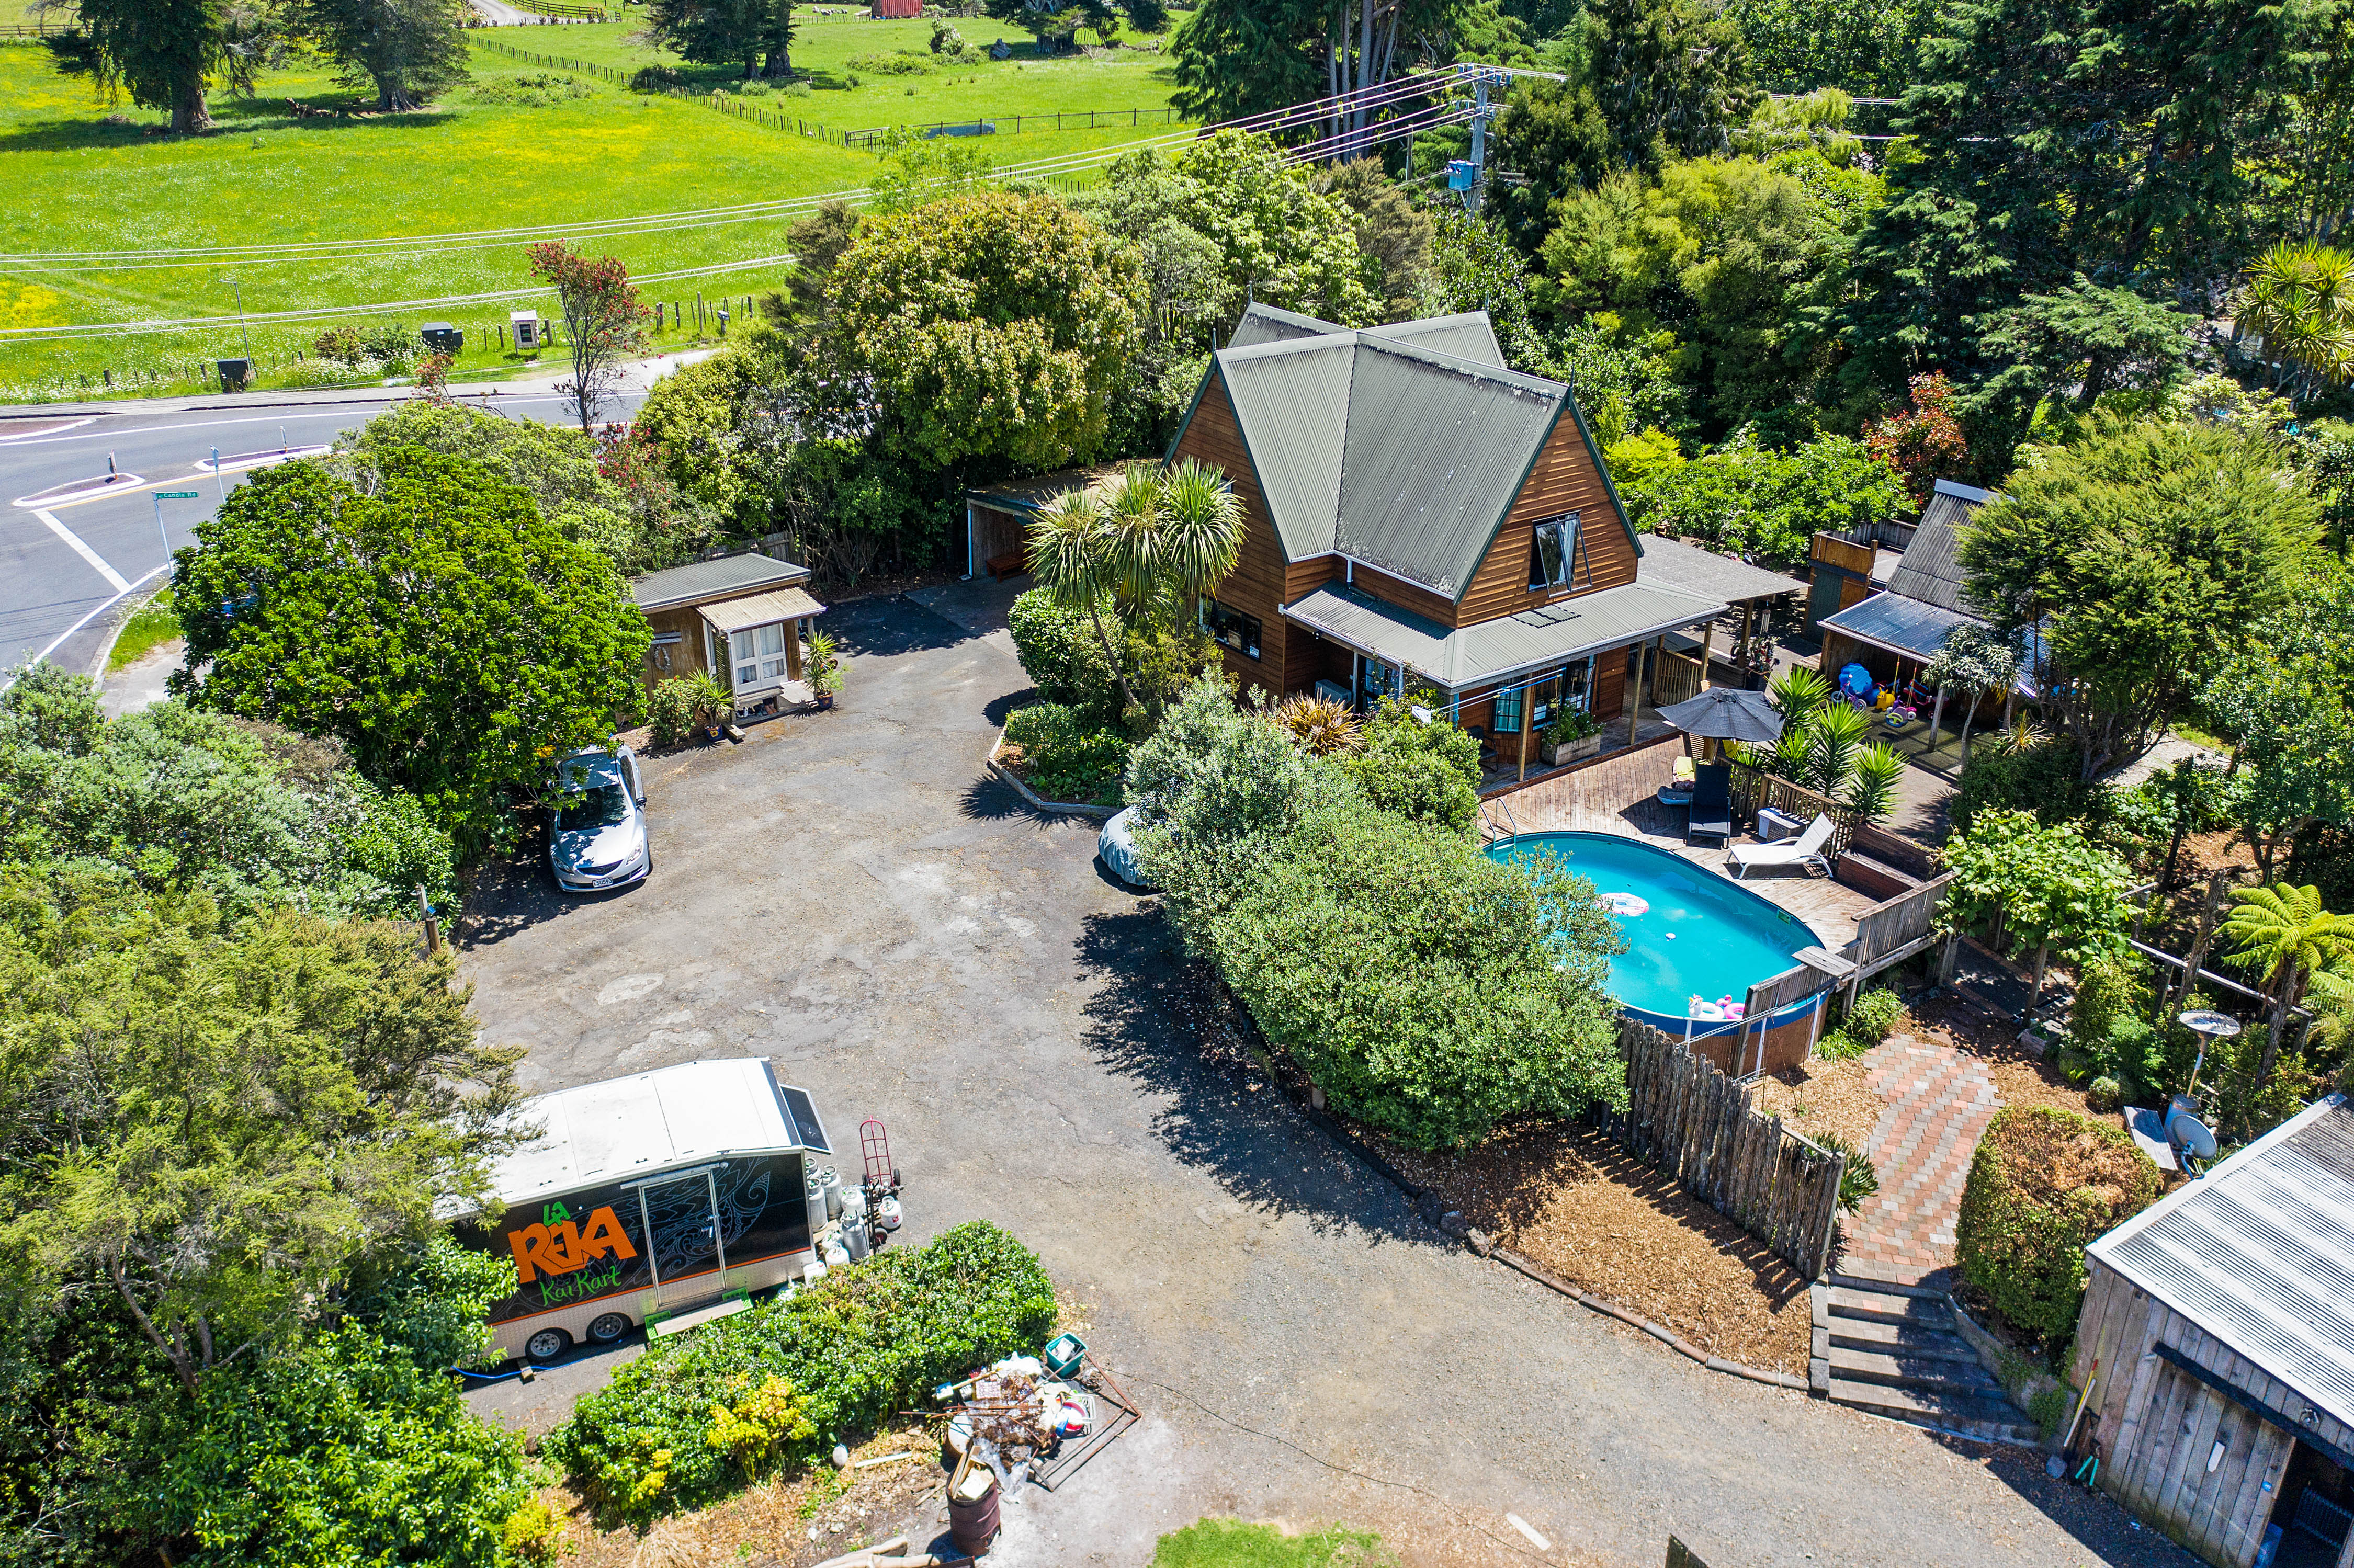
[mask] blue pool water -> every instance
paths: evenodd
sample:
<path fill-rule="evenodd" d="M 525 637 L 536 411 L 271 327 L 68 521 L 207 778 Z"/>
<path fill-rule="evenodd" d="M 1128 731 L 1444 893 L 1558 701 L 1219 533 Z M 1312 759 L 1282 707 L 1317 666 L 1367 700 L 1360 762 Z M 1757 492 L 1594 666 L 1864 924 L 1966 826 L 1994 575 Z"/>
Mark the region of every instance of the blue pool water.
<path fill-rule="evenodd" d="M 1609 959 L 1611 988 L 1623 1006 L 1666 1028 L 1681 1031 L 1694 993 L 1712 1002 L 1728 995 L 1739 1002 L 1750 985 L 1790 969 L 1797 949 L 1821 942 L 1816 932 L 1796 917 L 1732 881 L 1638 841 L 1596 832 L 1528 833 L 1490 844 L 1486 853 L 1500 863 L 1523 863 L 1550 853 L 1566 871 L 1588 878 L 1601 895 L 1629 895 L 1649 906 L 1643 913 L 1618 915 L 1628 949 Z"/>

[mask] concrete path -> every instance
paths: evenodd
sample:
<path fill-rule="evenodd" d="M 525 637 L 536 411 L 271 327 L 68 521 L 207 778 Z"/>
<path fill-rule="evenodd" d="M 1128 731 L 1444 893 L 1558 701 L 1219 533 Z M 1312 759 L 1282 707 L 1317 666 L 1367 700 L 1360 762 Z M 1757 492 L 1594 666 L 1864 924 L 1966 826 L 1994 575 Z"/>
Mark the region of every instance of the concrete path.
<path fill-rule="evenodd" d="M 1141 1401 L 1148 1419 L 1058 1492 L 1019 1500 L 991 1563 L 1140 1565 L 1159 1534 L 1208 1513 L 1378 1528 L 1415 1563 L 1553 1563 L 1657 1568 L 1672 1531 L 1709 1563 L 1747 1568 L 1939 1564 L 2031 1568 L 2190 1562 L 2104 1501 L 2044 1480 L 2030 1456 L 1975 1447 L 1708 1371 L 1443 1239 L 1392 1188 L 1295 1115 L 1235 1044 L 1204 1030 L 1208 999 L 1151 904 L 1125 893 L 1095 861 L 1095 824 L 1034 817 L 981 766 L 995 727 L 1028 684 L 1001 639 L 902 599 L 840 602 L 824 621 L 852 657 L 841 708 L 752 726 L 747 740 L 652 758 L 647 768 L 657 869 L 624 894 L 561 902 L 527 856 L 477 909 L 461 964 L 488 1040 L 526 1046 L 525 1082 L 536 1091 L 700 1057 L 757 1053 L 813 1094 L 839 1143 L 854 1149 L 859 1118 L 881 1117 L 907 1183 L 907 1245 L 968 1217 L 997 1220 L 1041 1251 L 1076 1327 Z M 533 1385 L 506 1383 L 468 1395 L 486 1414 L 543 1431 L 626 1351 L 577 1357 Z M 927 594 L 952 615 L 988 627 L 988 594 Z M 1505 1521 L 1509 1511 L 1549 1539 L 1542 1552 Z"/>
<path fill-rule="evenodd" d="M 1979 1061 L 1946 1046 L 1929 1044 L 1898 1034 L 1866 1054 L 1867 1082 L 1887 1103 L 1867 1144 L 1882 1189 L 1845 1227 L 1842 1271 L 1885 1281 L 1916 1285 L 1953 1263 L 1956 1219 L 1967 1174 L 1979 1138 L 1998 1108 L 1994 1084 Z"/>
<path fill-rule="evenodd" d="M 156 647 L 133 663 L 103 675 L 100 699 L 102 711 L 111 719 L 161 703 L 166 695 L 165 684 L 171 673 L 180 667 L 186 643 L 176 638 Z"/>

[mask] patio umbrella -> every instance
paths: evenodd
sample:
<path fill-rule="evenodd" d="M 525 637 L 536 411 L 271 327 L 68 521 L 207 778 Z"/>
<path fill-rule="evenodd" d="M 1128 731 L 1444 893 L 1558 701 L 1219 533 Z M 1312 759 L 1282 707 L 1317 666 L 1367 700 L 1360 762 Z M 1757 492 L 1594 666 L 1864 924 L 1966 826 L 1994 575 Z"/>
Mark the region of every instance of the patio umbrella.
<path fill-rule="evenodd" d="M 1755 744 L 1771 743 L 1778 737 L 1783 727 L 1781 715 L 1771 706 L 1766 693 L 1727 687 L 1714 687 L 1693 698 L 1659 710 L 1660 716 L 1675 727 L 1695 736 Z"/>

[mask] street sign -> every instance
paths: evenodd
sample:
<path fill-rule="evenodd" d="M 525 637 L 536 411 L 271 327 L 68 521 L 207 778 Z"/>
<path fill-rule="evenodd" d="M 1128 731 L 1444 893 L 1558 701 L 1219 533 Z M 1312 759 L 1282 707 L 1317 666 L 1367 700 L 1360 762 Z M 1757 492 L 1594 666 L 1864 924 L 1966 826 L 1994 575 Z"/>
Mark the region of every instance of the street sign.
<path fill-rule="evenodd" d="M 200 499 L 200 492 L 156 492 L 157 499 Z"/>

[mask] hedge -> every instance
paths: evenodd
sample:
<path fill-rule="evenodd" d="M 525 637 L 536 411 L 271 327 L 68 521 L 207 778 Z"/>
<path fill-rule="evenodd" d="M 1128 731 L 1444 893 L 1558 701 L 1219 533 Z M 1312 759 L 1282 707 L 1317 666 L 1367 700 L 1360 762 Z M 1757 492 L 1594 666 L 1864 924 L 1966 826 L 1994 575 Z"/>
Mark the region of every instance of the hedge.
<path fill-rule="evenodd" d="M 2014 1328 L 2038 1336 L 2054 1355 L 2073 1338 L 2086 1284 L 2085 1246 L 2156 1201 L 2161 1185 L 2158 1171 L 2122 1128 L 2094 1122 L 2082 1115 L 2047 1106 L 2003 1109 L 1990 1123 L 1974 1156 L 1956 1224 L 1956 1262 L 1965 1280 L 1988 1294 L 1995 1308 Z"/>
<path fill-rule="evenodd" d="M 544 1448 L 605 1515 L 636 1522 L 717 1500 L 776 1468 L 796 1468 L 945 1383 L 1005 1355 L 1038 1350 L 1055 1332 L 1053 1286 L 1038 1258 L 1009 1234 L 983 1221 L 953 1227 L 919 1250 L 884 1252 L 862 1265 L 836 1270 L 820 1286 L 655 1344 L 577 1406 L 571 1418 L 549 1436 Z"/>

